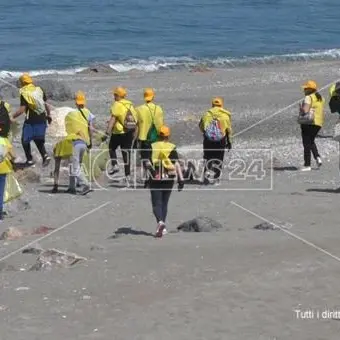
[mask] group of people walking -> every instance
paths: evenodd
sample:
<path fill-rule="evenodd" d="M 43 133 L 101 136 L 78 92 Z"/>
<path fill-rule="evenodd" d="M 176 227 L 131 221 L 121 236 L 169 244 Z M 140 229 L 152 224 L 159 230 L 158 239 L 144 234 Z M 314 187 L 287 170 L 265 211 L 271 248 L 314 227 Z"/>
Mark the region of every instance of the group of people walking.
<path fill-rule="evenodd" d="M 166 231 L 166 221 L 168 204 L 173 187 L 177 178 L 179 192 L 184 188 L 184 178 L 175 145 L 170 141 L 171 133 L 170 128 L 165 125 L 164 113 L 162 108 L 154 102 L 155 92 L 151 87 L 144 90 L 144 103 L 136 108 L 127 97 L 127 90 L 120 86 L 113 90 L 114 101 L 110 110 L 110 118 L 101 142 L 108 142 L 111 167 L 108 174 L 113 175 L 120 171 L 117 160 L 117 149 L 120 148 L 124 162 L 125 185 L 130 186 L 131 166 L 131 151 L 135 142 L 140 153 L 141 164 L 147 176 L 143 187 L 150 187 L 152 207 L 157 223 L 156 237 L 161 237 Z M 23 74 L 20 78 L 20 107 L 11 118 L 9 105 L 1 100 L 0 105 L 0 154 L 4 149 L 0 164 L 0 218 L 2 219 L 3 204 L 2 200 L 7 173 L 14 170 L 15 158 L 8 138 L 10 122 L 25 113 L 25 119 L 22 132 L 22 144 L 26 157 L 26 166 L 34 165 L 30 145 L 32 141 L 36 144 L 42 159 L 43 166 L 47 166 L 51 159 L 45 148 L 45 137 L 47 125 L 52 122 L 51 109 L 43 89 L 35 85 L 29 74 Z M 59 171 L 61 160 L 65 158 L 70 159 L 71 166 L 68 193 L 87 195 L 91 190 L 88 180 L 80 169 L 86 152 L 91 149 L 94 131 L 94 116 L 86 106 L 86 95 L 80 91 L 75 94 L 75 109 L 66 116 L 65 121 L 66 137 L 54 146 L 55 170 L 55 182 L 52 192 L 56 194 L 59 190 Z M 232 148 L 231 140 L 232 134 L 231 113 L 224 108 L 223 98 L 218 97 L 212 98 L 211 107 L 201 117 L 199 126 L 203 139 L 203 155 L 205 162 L 202 184 L 218 184 L 221 176 L 225 150 Z M 317 89 L 317 84 L 313 81 L 308 81 L 303 87 L 305 97 L 300 106 L 298 122 L 300 123 L 304 153 L 304 164 L 303 171 L 311 171 L 311 154 L 315 159 L 319 167 L 323 163 L 315 143 L 315 139 L 324 122 L 324 101 Z M 79 185 L 81 191 L 76 191 Z"/>

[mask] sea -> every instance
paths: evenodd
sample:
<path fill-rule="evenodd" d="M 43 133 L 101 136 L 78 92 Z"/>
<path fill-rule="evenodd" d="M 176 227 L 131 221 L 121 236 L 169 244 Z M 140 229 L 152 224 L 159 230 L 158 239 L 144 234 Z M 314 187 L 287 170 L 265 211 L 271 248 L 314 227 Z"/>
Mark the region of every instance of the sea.
<path fill-rule="evenodd" d="M 109 65 L 118 72 L 125 72 L 135 68 L 149 72 L 160 70 L 184 68 L 203 63 L 209 67 L 235 67 L 240 65 L 286 63 L 302 60 L 340 60 L 339 18 L 340 14 L 340 0 L 334 0 L 78 0 L 74 1 L 66 0 L 49 1 L 33 0 L 1 0 L 0 21 L 0 77 L 16 76 L 23 71 L 30 71 L 33 75 L 55 73 L 72 74 L 98 62 Z"/>

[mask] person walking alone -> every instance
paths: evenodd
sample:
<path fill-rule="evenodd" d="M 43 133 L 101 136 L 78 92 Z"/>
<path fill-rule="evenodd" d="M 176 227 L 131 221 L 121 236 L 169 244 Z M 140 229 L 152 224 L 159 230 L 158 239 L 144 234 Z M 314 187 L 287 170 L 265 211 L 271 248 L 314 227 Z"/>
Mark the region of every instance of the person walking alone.
<path fill-rule="evenodd" d="M 178 181 L 178 190 L 182 192 L 184 185 L 184 180 L 180 165 L 178 161 L 178 156 L 175 145 L 169 141 L 170 133 L 170 128 L 166 126 L 162 126 L 159 131 L 159 141 L 151 144 L 151 153 L 149 162 L 147 164 L 148 171 L 150 172 L 149 183 L 153 213 L 156 219 L 157 227 L 155 237 L 160 238 L 166 233 L 166 221 L 168 210 L 168 205 L 176 176 Z"/>
<path fill-rule="evenodd" d="M 312 154 L 319 168 L 322 166 L 322 161 L 315 143 L 315 139 L 317 135 L 322 127 L 324 122 L 324 100 L 320 94 L 317 90 L 317 85 L 315 81 L 309 80 L 302 87 L 304 91 L 305 97 L 300 107 L 299 121 L 301 128 L 301 132 L 302 140 L 304 151 L 304 165 L 301 169 L 301 171 L 311 171 L 311 154 Z"/>

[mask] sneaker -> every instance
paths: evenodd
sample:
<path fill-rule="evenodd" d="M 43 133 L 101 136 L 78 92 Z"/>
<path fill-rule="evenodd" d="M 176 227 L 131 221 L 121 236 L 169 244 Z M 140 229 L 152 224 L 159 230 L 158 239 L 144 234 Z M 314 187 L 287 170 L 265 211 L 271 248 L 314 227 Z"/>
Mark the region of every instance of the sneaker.
<path fill-rule="evenodd" d="M 155 236 L 157 238 L 162 238 L 164 229 L 166 229 L 165 223 L 161 221 L 158 224 L 157 230 Z"/>
<path fill-rule="evenodd" d="M 305 166 L 301 168 L 300 171 L 304 172 L 311 171 L 311 167 L 309 166 Z"/>
<path fill-rule="evenodd" d="M 30 161 L 26 161 L 25 166 L 28 167 L 34 167 L 35 166 L 35 162 L 32 160 L 28 160 Z"/>
<path fill-rule="evenodd" d="M 43 162 L 42 165 L 43 167 L 47 167 L 49 164 L 51 160 L 51 157 L 47 155 L 43 158 Z"/>
<path fill-rule="evenodd" d="M 126 176 L 124 180 L 124 186 L 127 188 L 131 187 L 130 186 L 131 180 L 130 176 Z"/>
<path fill-rule="evenodd" d="M 80 195 L 84 195 L 83 196 L 88 194 L 88 193 L 92 192 L 91 188 L 87 185 L 86 184 L 80 192 Z"/>
<path fill-rule="evenodd" d="M 219 186 L 220 184 L 220 179 L 215 179 L 214 182 L 214 186 Z"/>
<path fill-rule="evenodd" d="M 322 161 L 320 157 L 317 157 L 316 162 L 319 169 L 322 165 Z"/>
<path fill-rule="evenodd" d="M 66 193 L 74 195 L 78 194 L 77 193 L 76 189 L 70 188 L 69 188 L 64 192 Z"/>
<path fill-rule="evenodd" d="M 113 166 L 115 167 L 112 167 L 108 174 L 111 175 L 113 175 L 119 172 L 119 167 L 117 166 Z"/>
<path fill-rule="evenodd" d="M 162 234 L 162 236 L 164 236 L 168 234 L 168 232 L 166 228 L 164 228 Z"/>
<path fill-rule="evenodd" d="M 56 185 L 54 185 L 52 191 L 52 193 L 58 193 L 58 186 Z"/>

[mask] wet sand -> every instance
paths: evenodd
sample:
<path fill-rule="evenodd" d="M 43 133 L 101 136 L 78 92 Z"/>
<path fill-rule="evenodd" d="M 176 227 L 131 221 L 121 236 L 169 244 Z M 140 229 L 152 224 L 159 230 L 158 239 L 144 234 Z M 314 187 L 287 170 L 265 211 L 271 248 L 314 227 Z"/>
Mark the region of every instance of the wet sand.
<path fill-rule="evenodd" d="M 235 137 L 233 150 L 229 153 L 221 186 L 204 190 L 198 185 L 188 185 L 183 193 L 174 192 L 169 205 L 168 230 L 175 230 L 180 223 L 197 215 L 208 215 L 223 224 L 223 230 L 215 233 L 170 233 L 159 241 L 150 236 L 155 230 L 148 191 L 143 189 L 122 191 L 113 184 L 105 182 L 105 190 L 96 191 L 87 197 L 49 194 L 50 186 L 28 184 L 25 189 L 31 208 L 18 216 L 7 219 L 0 227 L 15 226 L 26 229 L 44 225 L 53 227 L 68 226 L 39 243 L 45 248 L 53 247 L 74 252 L 89 260 L 70 269 L 55 269 L 50 272 L 1 271 L 1 338 L 8 339 L 128 339 L 257 339 L 261 340 L 288 339 L 338 339 L 339 325 L 337 320 L 317 318 L 317 311 L 340 309 L 337 301 L 339 260 L 330 255 L 339 256 L 338 206 L 336 189 L 339 182 L 338 145 L 328 138 L 318 138 L 317 142 L 324 159 L 323 168 L 306 173 L 283 169 L 302 166 L 302 150 L 296 118 L 295 106 Z M 173 137 L 190 156 L 194 154 L 187 145 L 200 145 L 200 135 L 197 131 L 197 121 L 188 121 L 188 116 L 197 118 L 209 105 L 212 95 L 221 95 L 232 113 L 235 133 L 301 98 L 300 86 L 306 79 L 313 78 L 322 86 L 340 77 L 339 64 L 323 62 L 214 71 L 207 73 L 171 72 L 127 75 L 62 77 L 74 90 L 83 89 L 89 94 L 89 107 L 97 114 L 100 121 L 105 121 L 111 99 L 109 89 L 118 84 L 127 85 L 132 100 L 139 102 L 142 87 L 152 86 L 156 88 L 158 101 L 165 107 L 168 121 L 173 128 Z M 247 176 L 241 181 L 231 176 L 228 161 L 237 155 L 248 160 L 252 155 L 248 148 L 266 148 L 273 152 L 279 169 L 272 171 L 266 162 L 263 182 Z M 6 259 L 5 264 L 26 269 L 34 262 L 35 256 L 18 254 Z M 1 244 L 0 254 L 5 255 L 35 238 L 26 238 Z M 260 231 L 252 228 L 265 220 L 284 226 L 281 230 Z M 330 135 L 336 118 L 327 112 L 327 122 L 321 136 Z M 316 311 L 311 321 L 297 318 L 296 309 Z M 131 233 L 113 239 L 114 230 L 130 227 Z M 81 219 L 70 222 L 107 202 L 105 206 Z M 28 290 L 15 291 L 19 287 L 28 287 Z"/>

